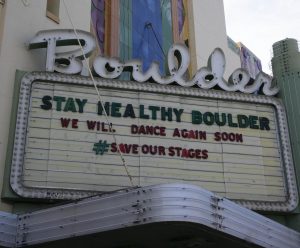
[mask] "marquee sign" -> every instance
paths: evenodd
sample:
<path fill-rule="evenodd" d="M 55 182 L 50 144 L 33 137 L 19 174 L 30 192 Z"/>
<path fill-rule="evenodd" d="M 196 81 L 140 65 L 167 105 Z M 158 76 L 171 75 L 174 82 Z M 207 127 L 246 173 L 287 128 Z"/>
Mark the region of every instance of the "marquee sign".
<path fill-rule="evenodd" d="M 96 79 L 104 101 L 104 107 L 100 104 L 92 83 L 88 78 L 51 73 L 28 73 L 22 80 L 15 140 L 14 154 L 11 175 L 11 186 L 20 196 L 38 198 L 75 199 L 97 193 L 121 189 L 131 186 L 117 150 L 117 141 L 135 185 L 140 186 L 163 183 L 182 182 L 198 185 L 216 193 L 232 199 L 249 208 L 264 210 L 289 211 L 296 206 L 297 194 L 284 109 L 278 100 L 270 97 L 232 93 L 211 90 L 207 91 L 195 88 L 189 89 L 178 86 L 164 86 L 151 83 L 141 83 Z M 106 111 L 111 124 L 107 124 L 104 114 L 103 107 Z"/>
<path fill-rule="evenodd" d="M 142 61 L 135 59 L 126 62 L 122 62 L 116 58 L 109 58 L 102 56 L 97 56 L 93 63 L 93 69 L 95 73 L 101 77 L 110 79 L 117 78 L 121 75 L 124 70 L 130 70 L 133 81 L 144 82 L 151 80 L 163 85 L 174 83 L 184 87 L 189 87 L 196 86 L 203 89 L 210 89 L 216 86 L 226 91 L 234 92 L 238 91 L 246 93 L 253 93 L 257 92 L 261 89 L 263 94 L 268 95 L 276 95 L 279 90 L 270 76 L 262 72 L 258 74 L 252 83 L 249 73 L 245 70 L 241 68 L 234 70 L 227 82 L 224 78 L 225 67 L 226 63 L 224 53 L 220 48 L 216 48 L 209 57 L 207 67 L 201 67 L 189 81 L 183 76 L 189 67 L 190 59 L 188 48 L 184 45 L 180 44 L 175 44 L 169 48 L 167 59 L 168 70 L 170 75 L 161 75 L 158 64 L 153 62 L 145 73 L 142 69 Z M 28 44 L 29 49 L 47 48 L 46 71 L 51 72 L 55 71 L 68 74 L 76 74 L 81 73 L 83 66 L 82 58 L 90 56 L 95 47 L 95 42 L 94 37 L 89 33 L 78 29 L 75 35 L 74 30 L 45 30 L 39 32 Z M 77 45 L 80 43 L 82 47 L 66 52 L 60 52 L 56 51 L 56 46 Z"/>
<path fill-rule="evenodd" d="M 184 182 L 200 186 L 237 202 L 246 207 L 259 210 L 278 211 L 290 211 L 297 206 L 298 196 L 284 108 L 278 99 L 268 96 L 245 94 L 256 92 L 261 89 L 265 95 L 275 95 L 279 89 L 273 85 L 270 77 L 262 73 L 258 75 L 255 81 L 249 84 L 249 77 L 246 71 L 239 69 L 234 71 L 228 82 L 223 79 L 225 64 L 224 53 L 217 48 L 212 54 L 206 67 L 200 68 L 194 77 L 189 81 L 183 80 L 183 74 L 188 67 L 189 59 L 188 49 L 180 45 L 174 45 L 168 54 L 169 76 L 160 76 L 157 64 L 153 64 L 147 72 L 141 71 L 141 63 L 137 60 L 125 62 L 100 56 L 95 59 L 93 67 L 95 73 L 107 79 L 98 78 L 94 82 L 86 77 L 55 73 L 51 71 L 63 72 L 69 74 L 79 73 L 82 69 L 81 52 L 87 55 L 93 50 L 93 38 L 86 32 L 78 31 L 83 49 L 58 54 L 55 49 L 59 45 L 76 45 L 77 39 L 71 31 L 41 31 L 30 43 L 29 48 L 47 48 L 46 72 L 26 74 L 22 79 L 20 92 L 10 180 L 12 189 L 21 196 L 39 199 L 76 199 L 102 192 L 124 189 L 133 186 L 143 186 L 163 183 Z M 116 80 L 122 71 L 131 68 L 132 78 L 137 82 Z M 94 83 L 102 95 L 102 103 L 95 91 Z M 228 92 L 217 90 L 208 90 L 217 85 Z M 237 90 L 244 93 L 231 93 Z"/>

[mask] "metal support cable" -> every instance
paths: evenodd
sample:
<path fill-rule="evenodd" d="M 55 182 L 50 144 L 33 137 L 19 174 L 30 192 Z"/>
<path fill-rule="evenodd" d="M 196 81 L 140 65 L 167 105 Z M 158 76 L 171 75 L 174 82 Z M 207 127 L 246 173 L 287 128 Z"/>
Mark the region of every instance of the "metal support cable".
<path fill-rule="evenodd" d="M 147 22 L 146 24 L 145 22 L 145 27 L 148 28 L 150 28 L 151 29 L 158 44 L 164 56 L 164 58 L 166 58 L 166 54 L 165 54 L 163 49 L 159 41 L 155 31 L 153 27 L 151 22 Z"/>
<path fill-rule="evenodd" d="M 86 68 L 88 69 L 89 75 L 94 85 L 94 87 L 97 93 L 99 101 L 103 110 L 108 126 L 110 126 L 111 127 L 108 116 L 103 103 L 104 102 L 96 84 L 94 77 L 92 73 L 86 57 L 82 46 L 76 29 L 71 18 L 69 13 L 68 8 L 64 0 L 62 0 L 63 3 L 65 7 L 66 13 L 74 31 L 74 33 L 78 41 L 78 43 L 82 52 L 83 57 L 86 64 Z M 112 133 L 112 134 L 114 141 L 117 145 L 117 149 L 120 156 L 121 160 L 126 172 L 127 176 L 128 176 L 132 187 L 134 186 L 133 182 L 132 177 L 127 166 L 123 155 L 117 142 L 115 134 Z"/>

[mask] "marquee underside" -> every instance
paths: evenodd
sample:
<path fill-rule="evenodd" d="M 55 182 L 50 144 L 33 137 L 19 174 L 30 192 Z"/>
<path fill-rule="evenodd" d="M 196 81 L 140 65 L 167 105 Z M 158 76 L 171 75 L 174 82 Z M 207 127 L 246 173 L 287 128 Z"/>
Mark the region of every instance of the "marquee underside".
<path fill-rule="evenodd" d="M 299 233 L 217 195 L 196 186 L 184 184 L 165 184 L 136 188 L 91 197 L 43 210 L 11 217 L 11 221 L 8 225 L 7 217 L 1 215 L 2 231 L 7 234 L 0 239 L 0 245 L 8 247 L 24 247 L 34 245 L 40 247 L 53 247 L 71 245 L 78 248 L 84 246 L 93 247 L 119 247 L 219 247 L 224 244 L 228 247 L 270 247 L 274 248 L 291 247 L 298 247 L 300 240 L 300 233 Z M 3 237 L 11 237 L 11 242 L 5 241 Z"/>

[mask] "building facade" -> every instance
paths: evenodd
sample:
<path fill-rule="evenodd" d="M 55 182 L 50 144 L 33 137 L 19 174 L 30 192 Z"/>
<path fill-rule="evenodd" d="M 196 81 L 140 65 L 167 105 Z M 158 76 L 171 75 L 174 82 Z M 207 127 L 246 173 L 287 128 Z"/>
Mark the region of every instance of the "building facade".
<path fill-rule="evenodd" d="M 224 242 L 233 247 L 296 247 L 300 240 L 298 220 L 298 194 L 283 105 L 274 96 L 278 92 L 269 76 L 261 72 L 260 60 L 244 45 L 233 41 L 227 36 L 223 4 L 222 0 L 170 0 L 166 1 L 96 0 L 87 1 L 71 0 L 50 0 L 44 1 L 22 0 L 0 1 L 0 169 L 1 187 L 0 218 L 3 222 L 3 238 L 0 233 L 0 247 L 19 247 L 31 245 L 57 247 L 68 244 L 76 247 L 87 243 L 94 247 L 101 242 L 107 247 L 150 247 L 162 245 L 166 247 L 197 247 L 202 245 L 220 246 Z M 292 117 L 297 103 L 289 103 L 284 89 L 280 94 L 285 101 L 290 125 L 298 121 Z M 295 125 L 290 127 L 294 160 L 298 165 L 296 132 Z M 96 77 L 91 79 L 83 60 L 82 51 L 90 56 L 89 63 Z M 290 228 L 285 227 L 246 208 L 259 211 Z M 197 139 L 202 141 L 198 148 L 191 148 Z M 116 160 L 118 152 L 125 154 L 125 159 Z M 106 145 L 107 137 L 117 139 L 110 141 L 109 152 Z M 274 69 L 276 66 L 276 56 L 281 54 L 274 51 Z M 104 113 L 114 120 L 105 122 Z M 98 99 L 93 84 L 99 87 Z M 184 235 L 173 235 L 181 230 Z M 120 138 L 115 133 L 118 126 Z M 207 129 L 200 130 L 200 123 Z M 268 96 L 256 96 L 262 92 Z M 63 131 L 69 128 L 71 135 Z M 82 123 L 88 126 L 81 130 Z M 169 186 L 161 183 L 176 183 Z M 123 142 L 120 147 L 116 140 Z M 118 165 L 114 169 L 108 165 Z M 299 179 L 299 169 L 295 172 Z M 182 66 L 187 70 L 181 73 Z M 79 40 L 82 47 L 78 49 Z M 151 83 L 145 86 L 144 81 Z"/>
<path fill-rule="evenodd" d="M 298 181 L 298 188 L 299 186 L 299 160 L 300 162 L 299 153 L 299 133 L 298 129 L 299 121 L 298 115 L 299 117 L 299 84 L 300 62 L 300 54 L 299 52 L 298 41 L 295 39 L 288 38 L 277 42 L 273 44 L 272 70 L 275 79 L 277 83 L 280 88 L 279 96 L 285 104 L 287 111 L 288 122 L 291 135 L 291 141 L 295 163 L 296 167 L 295 167 L 297 175 Z M 299 210 L 299 206 L 292 215 L 288 216 L 277 216 L 278 220 L 287 225 L 299 231 L 299 217 L 300 219 Z"/>
<path fill-rule="evenodd" d="M 1 109 L 1 135 L 1 177 L 3 177 L 5 160 L 6 156 L 8 139 L 8 131 L 10 124 L 11 109 L 13 98 L 13 91 L 14 87 L 13 83 L 16 69 L 26 71 L 38 71 L 45 70 L 45 51 L 39 51 L 35 54 L 30 52 L 27 48 L 27 44 L 38 30 L 48 29 L 73 28 L 68 19 L 61 3 L 60 4 L 57 19 L 47 17 L 47 1 L 40 1 L 36 2 L 30 1 L 5 1 L 4 5 L 1 5 L 1 24 L 0 45 L 1 60 L 0 65 L 2 86 L 1 93 L 1 97 L 3 101 Z M 74 2 L 74 4 L 66 3 L 72 6 L 70 12 L 78 29 L 90 31 L 90 4 L 84 4 L 80 1 Z M 12 210 L 12 205 L 5 202 L 1 203 L 1 210 Z M 14 20 L 17 12 L 21 19 L 17 22 Z M 75 16 L 82 16 L 82 20 L 78 19 L 75 22 Z"/>

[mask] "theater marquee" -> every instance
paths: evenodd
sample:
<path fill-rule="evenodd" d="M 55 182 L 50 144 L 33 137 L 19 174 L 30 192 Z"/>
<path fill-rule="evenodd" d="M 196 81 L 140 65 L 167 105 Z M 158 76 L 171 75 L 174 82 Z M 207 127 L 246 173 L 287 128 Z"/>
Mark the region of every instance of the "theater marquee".
<path fill-rule="evenodd" d="M 53 73 L 28 73 L 22 79 L 11 176 L 11 186 L 21 196 L 34 198 L 75 199 L 97 193 L 123 189 L 131 186 L 117 148 L 117 142 L 122 153 L 135 186 L 141 186 L 164 183 L 183 182 L 197 185 L 236 201 L 245 206 L 253 209 L 283 211 L 288 211 L 295 206 L 297 199 L 292 159 L 284 110 L 281 103 L 273 97 L 234 93 L 177 86 L 165 86 L 152 83 L 142 83 L 97 79 L 96 82 L 103 98 L 103 105 L 99 101 L 91 80 L 85 77 L 64 75 Z M 103 107 L 107 112 L 109 124 L 104 114 Z"/>
<path fill-rule="evenodd" d="M 47 49 L 45 72 L 26 74 L 21 81 L 10 180 L 11 187 L 19 196 L 37 199 L 76 199 L 103 192 L 124 189 L 134 186 L 142 186 L 166 183 L 182 182 L 197 185 L 235 201 L 242 205 L 251 209 L 272 211 L 291 211 L 297 206 L 298 196 L 285 112 L 281 102 L 273 96 L 279 91 L 269 75 L 260 72 L 254 80 L 250 80 L 249 73 L 241 68 L 234 70 L 228 80 L 224 80 L 225 56 L 221 49 L 217 48 L 212 52 L 206 67 L 199 68 L 195 75 L 187 79 L 185 75 L 190 63 L 189 49 L 180 43 L 170 47 L 166 61 L 169 73 L 161 76 L 158 64 L 152 63 L 146 72 L 142 68 L 142 60 L 121 61 L 115 58 L 95 57 L 92 68 L 95 75 L 100 76 L 94 82 L 87 77 L 68 75 L 82 73 L 83 65 L 83 57 L 92 53 L 95 46 L 95 39 L 88 32 L 77 30 L 76 34 L 71 30 L 45 30 L 39 32 L 29 43 L 29 49 Z M 118 81 L 123 71 L 130 71 L 132 81 Z M 72 46 L 64 51 L 56 46 Z M 255 95 L 260 91 L 265 95 Z M 75 47 L 80 43 L 82 48 Z"/>

